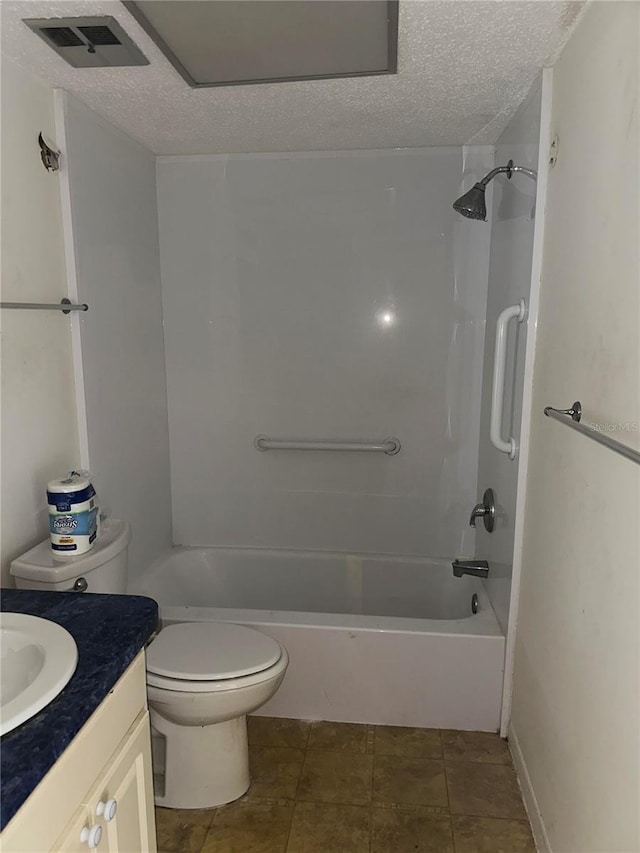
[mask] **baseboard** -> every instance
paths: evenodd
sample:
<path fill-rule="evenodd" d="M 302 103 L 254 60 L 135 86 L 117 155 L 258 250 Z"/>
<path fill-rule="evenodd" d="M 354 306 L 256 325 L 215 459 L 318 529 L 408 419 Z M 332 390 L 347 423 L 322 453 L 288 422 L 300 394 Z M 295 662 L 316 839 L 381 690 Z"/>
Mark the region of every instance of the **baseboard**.
<path fill-rule="evenodd" d="M 553 853 L 544 823 L 537 801 L 533 787 L 519 743 L 517 735 L 512 725 L 509 726 L 508 742 L 523 797 L 524 804 L 528 815 L 536 847 L 539 853 Z"/>

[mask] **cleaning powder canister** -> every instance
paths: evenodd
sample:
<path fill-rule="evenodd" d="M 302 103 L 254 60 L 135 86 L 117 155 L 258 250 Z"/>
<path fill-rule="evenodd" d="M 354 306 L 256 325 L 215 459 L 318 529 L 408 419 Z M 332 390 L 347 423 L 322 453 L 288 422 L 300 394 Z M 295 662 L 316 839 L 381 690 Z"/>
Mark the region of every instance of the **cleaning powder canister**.
<path fill-rule="evenodd" d="M 62 555 L 77 555 L 87 552 L 93 547 L 98 531 L 98 508 L 95 490 L 89 478 L 72 471 L 67 477 L 51 481 L 47 484 L 47 491 L 51 545 L 53 552 Z"/>

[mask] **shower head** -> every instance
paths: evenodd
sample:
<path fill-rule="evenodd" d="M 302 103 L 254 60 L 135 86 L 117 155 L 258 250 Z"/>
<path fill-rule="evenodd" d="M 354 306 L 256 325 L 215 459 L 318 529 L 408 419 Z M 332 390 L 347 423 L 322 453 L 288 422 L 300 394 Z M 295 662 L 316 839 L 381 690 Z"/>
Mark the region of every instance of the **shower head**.
<path fill-rule="evenodd" d="M 453 209 L 469 219 L 486 221 L 485 187 L 498 174 L 505 173 L 510 180 L 513 172 L 521 172 L 535 181 L 537 177 L 537 172 L 523 167 L 514 166 L 513 160 L 509 160 L 506 166 L 497 167 L 490 171 L 481 181 L 476 184 L 453 203 Z"/>
<path fill-rule="evenodd" d="M 486 220 L 485 188 L 486 184 L 476 183 L 473 187 L 464 194 L 453 203 L 453 209 L 467 218 L 475 220 Z"/>

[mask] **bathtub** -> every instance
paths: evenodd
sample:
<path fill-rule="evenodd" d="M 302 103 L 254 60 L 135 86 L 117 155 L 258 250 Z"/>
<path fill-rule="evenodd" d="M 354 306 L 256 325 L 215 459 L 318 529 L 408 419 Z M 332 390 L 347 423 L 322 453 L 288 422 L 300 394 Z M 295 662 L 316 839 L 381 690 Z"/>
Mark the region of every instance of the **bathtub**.
<path fill-rule="evenodd" d="M 505 641 L 483 587 L 476 578 L 453 578 L 450 562 L 429 559 L 264 549 L 176 548 L 131 582 L 129 591 L 150 596 L 159 602 L 163 625 L 179 622 L 217 620 L 252 626 L 285 645 L 291 658 L 288 673 L 276 696 L 258 712 L 270 716 L 394 725 L 494 731 L 499 727 Z M 478 613 L 472 614 L 472 595 L 478 595 Z"/>

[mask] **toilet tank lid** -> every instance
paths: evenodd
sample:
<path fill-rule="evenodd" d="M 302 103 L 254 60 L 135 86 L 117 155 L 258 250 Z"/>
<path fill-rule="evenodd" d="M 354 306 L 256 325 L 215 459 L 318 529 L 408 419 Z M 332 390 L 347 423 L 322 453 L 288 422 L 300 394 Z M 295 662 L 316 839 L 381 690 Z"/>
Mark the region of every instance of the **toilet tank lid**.
<path fill-rule="evenodd" d="M 147 669 L 150 673 L 178 680 L 211 681 L 240 677 L 260 672 L 276 664 L 282 656 L 282 649 L 274 639 L 251 628 L 225 622 L 192 622 L 173 624 L 163 628 L 147 649 Z"/>
<path fill-rule="evenodd" d="M 52 552 L 50 539 L 46 539 L 13 561 L 10 567 L 11 575 L 22 579 L 47 583 L 63 582 L 90 572 L 117 556 L 127 547 L 131 539 L 131 527 L 127 521 L 116 519 L 107 519 L 101 526 L 101 533 L 91 550 L 79 556 L 61 556 Z"/>

